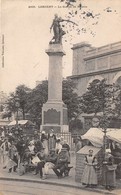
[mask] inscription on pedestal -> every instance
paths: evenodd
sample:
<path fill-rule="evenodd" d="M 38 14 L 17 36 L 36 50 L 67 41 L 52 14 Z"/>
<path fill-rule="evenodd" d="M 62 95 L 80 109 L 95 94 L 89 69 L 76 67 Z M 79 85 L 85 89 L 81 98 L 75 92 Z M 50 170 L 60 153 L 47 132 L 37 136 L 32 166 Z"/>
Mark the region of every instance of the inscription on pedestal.
<path fill-rule="evenodd" d="M 47 110 L 49 111 L 44 111 L 44 124 L 56 124 L 60 125 L 60 111 L 56 111 L 56 109 L 52 109 L 54 108 Z"/>

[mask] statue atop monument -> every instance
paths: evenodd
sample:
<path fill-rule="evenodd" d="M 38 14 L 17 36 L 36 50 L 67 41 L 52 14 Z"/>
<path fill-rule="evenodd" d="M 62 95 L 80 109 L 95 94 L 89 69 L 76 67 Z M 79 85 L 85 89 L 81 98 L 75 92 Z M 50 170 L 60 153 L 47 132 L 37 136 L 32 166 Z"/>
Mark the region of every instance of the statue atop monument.
<path fill-rule="evenodd" d="M 60 23 L 64 21 L 60 16 L 59 18 L 57 14 L 55 14 L 55 16 L 53 20 L 52 24 L 50 28 L 50 33 L 52 28 L 53 28 L 53 31 L 54 35 L 51 41 L 49 42 L 52 43 L 61 43 L 62 41 L 62 37 L 65 33 L 66 35 L 65 30 L 64 32 L 60 24 Z"/>
<path fill-rule="evenodd" d="M 66 33 L 62 28 L 60 23 L 63 22 L 70 22 L 76 25 L 77 25 L 77 24 L 69 20 L 65 20 L 60 17 L 59 18 L 57 14 L 55 14 L 55 16 L 53 20 L 52 24 L 50 28 L 50 33 L 53 27 L 53 31 L 54 35 L 51 41 L 50 40 L 50 44 L 56 44 L 60 43 L 61 44 L 62 43 L 62 39 L 63 35 L 67 34 Z"/>

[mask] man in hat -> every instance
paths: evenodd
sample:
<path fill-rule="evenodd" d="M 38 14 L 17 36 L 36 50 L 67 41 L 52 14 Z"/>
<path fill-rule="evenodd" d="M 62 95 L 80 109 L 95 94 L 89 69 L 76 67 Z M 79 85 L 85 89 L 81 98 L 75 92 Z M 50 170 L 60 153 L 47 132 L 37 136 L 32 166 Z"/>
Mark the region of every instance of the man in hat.
<path fill-rule="evenodd" d="M 18 153 L 20 157 L 20 163 L 21 161 L 25 151 L 26 146 L 25 142 L 24 137 L 25 136 L 21 135 L 19 140 L 17 141 L 17 145 L 16 145 Z"/>
<path fill-rule="evenodd" d="M 46 179 L 48 174 L 49 174 L 49 169 L 53 169 L 54 168 L 57 161 L 57 153 L 56 155 L 55 150 L 53 147 L 50 151 L 49 155 L 47 156 L 45 165 L 44 166 L 44 174 L 45 174 L 44 178 Z"/>
<path fill-rule="evenodd" d="M 58 177 L 59 178 L 60 178 L 64 175 L 63 174 L 68 166 L 69 156 L 66 148 L 62 148 L 60 153 L 58 155 L 57 162 L 54 168 L 53 169 L 53 170 Z"/>
<path fill-rule="evenodd" d="M 70 147 L 68 143 L 67 144 L 67 140 L 64 140 L 64 142 L 62 146 L 62 148 L 66 148 L 69 156 L 69 158 L 68 165 L 70 162 Z"/>

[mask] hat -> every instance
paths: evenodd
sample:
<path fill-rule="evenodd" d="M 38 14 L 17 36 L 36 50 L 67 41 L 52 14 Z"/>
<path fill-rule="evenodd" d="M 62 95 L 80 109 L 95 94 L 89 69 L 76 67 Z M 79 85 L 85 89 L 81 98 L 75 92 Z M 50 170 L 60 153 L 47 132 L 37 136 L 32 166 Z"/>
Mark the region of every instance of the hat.
<path fill-rule="evenodd" d="M 106 153 L 111 153 L 111 150 L 110 149 L 106 149 Z"/>
<path fill-rule="evenodd" d="M 34 145 L 34 142 L 32 141 L 29 142 L 30 145 Z"/>
<path fill-rule="evenodd" d="M 42 131 L 42 134 L 45 134 L 45 131 Z"/>

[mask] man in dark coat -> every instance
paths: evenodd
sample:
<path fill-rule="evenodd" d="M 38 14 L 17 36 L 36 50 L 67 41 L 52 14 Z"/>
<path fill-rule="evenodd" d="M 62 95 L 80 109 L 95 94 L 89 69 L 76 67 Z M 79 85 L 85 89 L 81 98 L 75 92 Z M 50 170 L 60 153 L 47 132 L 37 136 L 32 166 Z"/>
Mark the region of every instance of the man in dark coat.
<path fill-rule="evenodd" d="M 44 179 L 43 176 L 43 170 L 46 160 L 44 152 L 44 148 L 42 148 L 40 152 L 37 153 L 37 157 L 39 158 L 40 162 L 37 163 L 36 170 L 34 174 L 35 175 L 39 174 L 38 173 L 39 171 L 40 175 L 40 178 L 43 179 Z"/>
<path fill-rule="evenodd" d="M 44 178 L 46 179 L 48 174 L 49 174 L 49 169 L 53 169 L 54 168 L 57 161 L 57 159 L 58 155 L 55 153 L 55 149 L 53 147 L 50 151 L 50 152 L 46 159 L 46 162 L 44 166 L 44 174 L 45 174 Z"/>
<path fill-rule="evenodd" d="M 63 174 L 68 166 L 69 156 L 66 148 L 62 148 L 60 153 L 58 155 L 57 162 L 54 168 L 53 169 L 53 170 L 58 177 L 59 178 L 60 178 L 64 175 Z"/>

